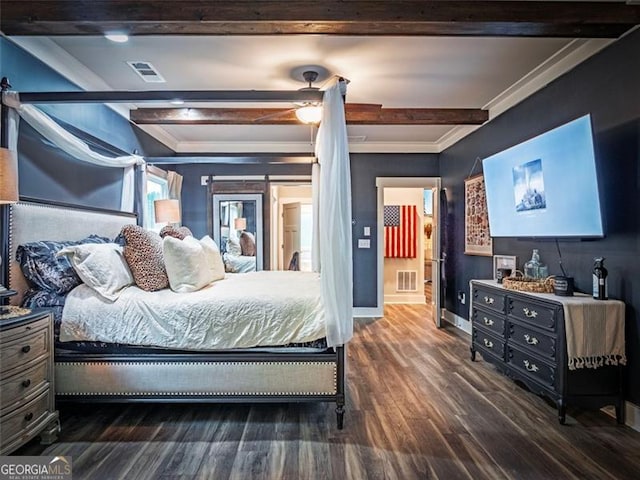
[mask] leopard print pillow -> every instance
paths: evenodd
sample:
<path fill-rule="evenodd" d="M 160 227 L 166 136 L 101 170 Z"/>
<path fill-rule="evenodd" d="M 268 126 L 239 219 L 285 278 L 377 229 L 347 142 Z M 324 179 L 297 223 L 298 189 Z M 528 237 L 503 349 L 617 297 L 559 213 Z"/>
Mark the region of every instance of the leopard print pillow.
<path fill-rule="evenodd" d="M 148 231 L 137 225 L 127 225 L 121 229 L 121 234 L 125 239 L 125 245 L 123 251 L 124 257 L 138 287 L 147 291 L 154 291 L 168 288 L 169 284 L 168 277 L 166 272 L 162 250 L 162 240 L 159 235 L 154 232 Z"/>
<path fill-rule="evenodd" d="M 167 225 L 160 230 L 159 234 L 162 239 L 166 236 L 170 236 L 182 240 L 187 237 L 193 235 L 189 228 L 182 226 L 178 227 L 170 226 L 172 225 Z"/>

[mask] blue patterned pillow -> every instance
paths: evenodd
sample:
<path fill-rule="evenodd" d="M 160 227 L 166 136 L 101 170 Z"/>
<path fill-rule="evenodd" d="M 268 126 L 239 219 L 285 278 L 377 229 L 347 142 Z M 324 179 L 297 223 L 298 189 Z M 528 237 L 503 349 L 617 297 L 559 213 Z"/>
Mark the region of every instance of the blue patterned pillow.
<path fill-rule="evenodd" d="M 110 239 L 96 235 L 92 235 L 82 240 L 61 242 L 51 241 L 39 241 L 17 246 L 16 259 L 20 265 L 23 274 L 34 289 L 43 290 L 60 294 L 65 294 L 82 282 L 65 256 L 57 257 L 57 253 L 64 247 L 88 243 L 109 243 Z"/>

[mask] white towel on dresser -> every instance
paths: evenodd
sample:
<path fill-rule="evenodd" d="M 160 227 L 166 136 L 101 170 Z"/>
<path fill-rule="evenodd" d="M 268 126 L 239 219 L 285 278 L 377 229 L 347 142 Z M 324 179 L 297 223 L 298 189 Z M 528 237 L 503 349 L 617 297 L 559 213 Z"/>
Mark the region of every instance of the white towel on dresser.
<path fill-rule="evenodd" d="M 565 318 L 565 329 L 567 345 L 568 365 L 570 370 L 581 368 L 597 368 L 604 365 L 626 365 L 625 344 L 625 304 L 620 301 L 601 301 L 582 297 L 562 298 Z"/>

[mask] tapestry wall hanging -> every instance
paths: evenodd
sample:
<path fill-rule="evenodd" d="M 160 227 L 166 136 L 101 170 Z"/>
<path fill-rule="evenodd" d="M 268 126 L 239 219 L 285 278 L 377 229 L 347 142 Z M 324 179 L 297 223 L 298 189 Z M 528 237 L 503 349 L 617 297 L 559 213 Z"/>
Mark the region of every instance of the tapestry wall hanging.
<path fill-rule="evenodd" d="M 492 240 L 490 235 L 487 208 L 484 179 L 483 175 L 476 175 L 465 180 L 465 242 L 464 253 L 470 255 L 478 255 L 491 256 L 493 252 L 492 247 Z"/>

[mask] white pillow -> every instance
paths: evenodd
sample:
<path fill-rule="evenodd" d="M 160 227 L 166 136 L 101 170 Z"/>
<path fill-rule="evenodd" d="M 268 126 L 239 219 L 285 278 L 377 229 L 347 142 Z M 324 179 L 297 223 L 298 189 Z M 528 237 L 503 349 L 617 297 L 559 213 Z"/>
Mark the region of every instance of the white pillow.
<path fill-rule="evenodd" d="M 203 247 L 205 255 L 205 260 L 210 271 L 214 282 L 225 278 L 225 269 L 223 260 L 218 246 L 212 238 L 207 235 L 202 238 L 200 242 Z"/>
<path fill-rule="evenodd" d="M 216 253 L 219 257 L 219 252 L 214 242 L 208 243 L 205 236 L 201 242 L 193 237 L 187 237 L 182 240 L 173 237 L 167 236 L 163 239 L 163 252 L 165 264 L 170 286 L 173 291 L 182 293 L 197 291 L 216 280 L 224 278 L 224 267 L 222 267 L 222 277 L 216 274 L 217 269 L 214 258 Z"/>
<path fill-rule="evenodd" d="M 60 250 L 57 255 L 60 256 L 65 255 L 82 281 L 107 300 L 115 301 L 126 287 L 134 283 L 133 277 L 123 256 L 121 247 L 113 242 L 104 244 L 84 244 L 66 247 Z"/>

